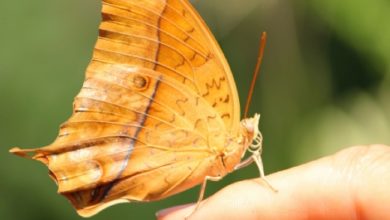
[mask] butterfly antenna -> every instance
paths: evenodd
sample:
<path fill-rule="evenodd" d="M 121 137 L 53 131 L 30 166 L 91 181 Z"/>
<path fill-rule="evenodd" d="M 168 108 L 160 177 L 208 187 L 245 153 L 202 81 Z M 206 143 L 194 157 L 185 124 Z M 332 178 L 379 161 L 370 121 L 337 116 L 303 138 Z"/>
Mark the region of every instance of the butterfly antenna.
<path fill-rule="evenodd" d="M 247 98 L 245 108 L 244 118 L 247 118 L 248 113 L 249 109 L 252 99 L 254 89 L 261 65 L 263 57 L 266 41 L 267 36 L 266 32 L 263 32 L 261 36 L 259 51 L 258 55 L 257 62 L 253 76 Z"/>

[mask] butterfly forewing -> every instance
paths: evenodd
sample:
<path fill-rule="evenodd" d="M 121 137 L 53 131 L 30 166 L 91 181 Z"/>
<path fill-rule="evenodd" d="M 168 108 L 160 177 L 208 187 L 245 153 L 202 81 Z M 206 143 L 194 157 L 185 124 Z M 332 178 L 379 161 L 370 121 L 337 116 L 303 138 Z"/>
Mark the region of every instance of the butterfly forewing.
<path fill-rule="evenodd" d="M 100 27 L 100 33 L 93 59 L 117 63 L 126 63 L 132 65 L 142 65 L 160 72 L 165 76 L 172 78 L 192 89 L 206 100 L 224 120 L 227 130 L 237 131 L 240 118 L 239 102 L 236 88 L 232 74 L 224 56 L 214 38 L 198 14 L 186 0 L 156 0 L 152 1 L 124 0 L 104 0 L 102 9 L 103 21 Z M 109 55 L 114 52 L 114 56 Z"/>

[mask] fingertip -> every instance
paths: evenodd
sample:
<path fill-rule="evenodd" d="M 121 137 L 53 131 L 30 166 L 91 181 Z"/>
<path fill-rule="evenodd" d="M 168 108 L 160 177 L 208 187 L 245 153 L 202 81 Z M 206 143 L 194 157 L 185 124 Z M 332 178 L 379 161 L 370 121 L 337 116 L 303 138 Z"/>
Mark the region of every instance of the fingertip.
<path fill-rule="evenodd" d="M 383 174 L 378 176 L 379 165 L 386 167 L 387 158 L 383 152 L 389 152 L 389 147 L 376 146 L 369 148 L 354 148 L 292 168 L 275 173 L 267 177 L 271 185 L 276 188 L 276 192 L 267 187 L 263 180 L 259 179 L 241 181 L 228 186 L 202 202 L 198 210 L 191 215 L 189 219 L 265 219 L 344 219 L 355 213 L 354 199 L 356 191 L 351 191 L 351 182 L 348 178 L 353 174 L 355 181 L 362 180 L 354 174 L 346 172 L 353 170 L 349 166 L 355 164 L 354 158 L 361 162 L 362 158 L 366 161 L 370 161 L 370 164 L 363 163 L 365 167 L 374 164 L 376 176 L 382 178 L 375 182 L 383 182 Z M 194 203 L 162 210 L 156 214 L 157 219 L 184 219 L 190 215 L 194 208 Z M 379 200 L 376 193 L 375 198 L 369 197 L 372 191 L 368 186 L 363 188 L 359 184 L 360 188 L 359 195 L 372 200 Z M 381 205 L 375 205 L 378 209 L 377 214 L 384 210 Z M 388 193 L 380 193 L 384 197 Z M 376 187 L 380 190 L 384 187 Z M 386 198 L 379 201 L 387 201 Z M 358 169 L 364 171 L 369 169 Z M 363 205 L 368 206 L 363 201 Z"/>

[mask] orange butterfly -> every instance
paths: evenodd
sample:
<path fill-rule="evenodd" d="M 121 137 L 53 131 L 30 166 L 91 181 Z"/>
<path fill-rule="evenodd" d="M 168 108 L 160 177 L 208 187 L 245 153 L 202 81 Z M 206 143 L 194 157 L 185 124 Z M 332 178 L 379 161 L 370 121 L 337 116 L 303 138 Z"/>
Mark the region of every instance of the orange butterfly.
<path fill-rule="evenodd" d="M 50 175 L 58 185 L 58 192 L 68 198 L 81 216 L 90 216 L 113 204 L 132 201 L 149 201 L 161 199 L 175 194 L 202 183 L 199 202 L 202 198 L 207 180 L 218 180 L 230 172 L 256 161 L 262 177 L 264 176 L 260 155 L 262 138 L 258 129 L 259 115 L 240 121 L 240 107 L 236 86 L 230 69 L 216 41 L 201 18 L 187 0 L 103 0 L 102 15 L 103 19 L 99 29 L 99 37 L 95 46 L 92 60 L 87 69 L 85 81 L 81 90 L 75 99 L 73 114 L 61 127 L 57 139 L 50 145 L 35 149 L 12 148 L 11 153 L 41 161 L 50 169 Z M 252 156 L 240 163 L 246 150 L 252 151 Z"/>

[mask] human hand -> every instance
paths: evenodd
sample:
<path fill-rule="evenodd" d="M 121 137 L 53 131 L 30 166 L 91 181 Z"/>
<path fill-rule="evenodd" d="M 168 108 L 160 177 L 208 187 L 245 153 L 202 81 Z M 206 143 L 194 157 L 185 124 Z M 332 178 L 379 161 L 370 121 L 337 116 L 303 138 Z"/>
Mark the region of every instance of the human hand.
<path fill-rule="evenodd" d="M 275 192 L 264 186 L 261 179 L 245 180 L 228 186 L 202 202 L 198 210 L 190 216 L 190 220 L 201 219 L 286 219 L 292 220 L 299 219 L 314 219 L 318 220 L 325 219 L 371 219 L 375 220 L 390 219 L 390 147 L 382 145 L 371 145 L 369 146 L 360 146 L 348 148 L 337 153 L 302 165 L 267 176 L 268 181 L 279 191 Z M 183 219 L 194 209 L 194 204 L 190 204 L 171 208 L 161 211 L 156 215 L 159 220 Z"/>

